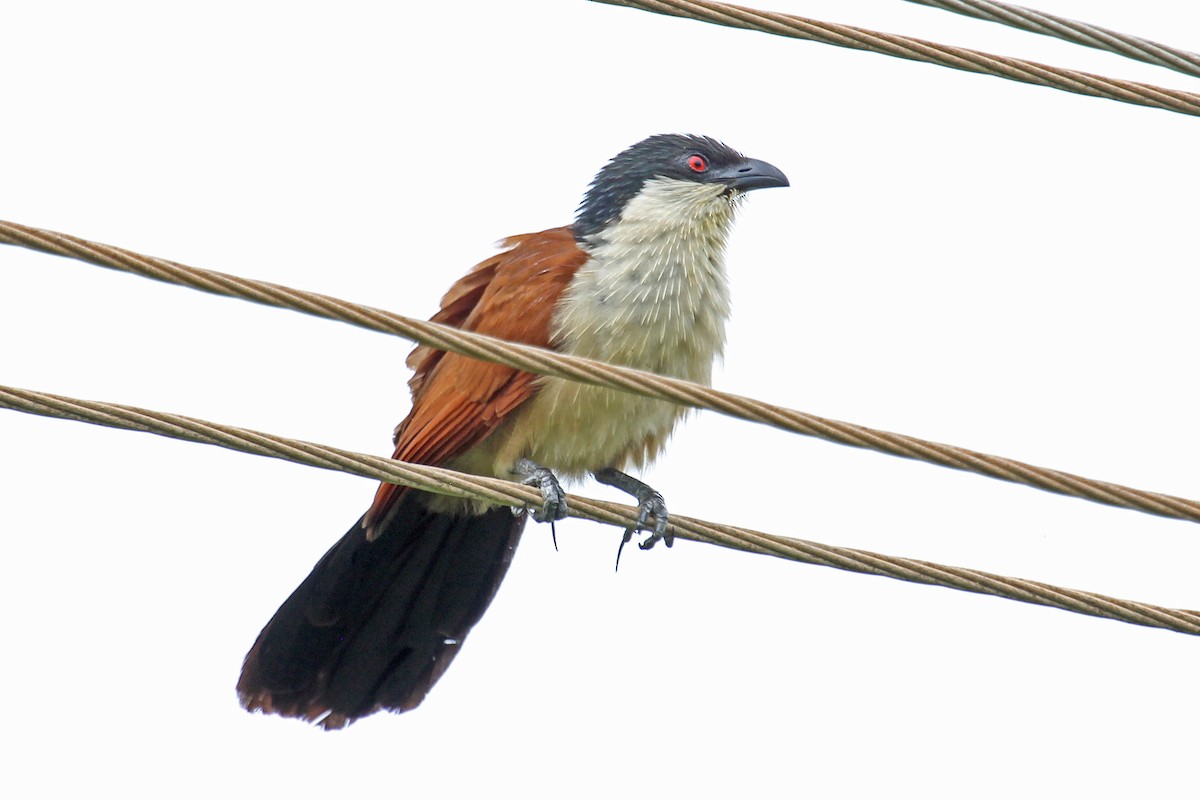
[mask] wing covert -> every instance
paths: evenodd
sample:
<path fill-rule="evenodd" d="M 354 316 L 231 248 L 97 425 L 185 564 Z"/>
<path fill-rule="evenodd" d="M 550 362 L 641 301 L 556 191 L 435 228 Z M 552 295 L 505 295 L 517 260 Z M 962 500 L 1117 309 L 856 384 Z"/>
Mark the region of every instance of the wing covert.
<path fill-rule="evenodd" d="M 415 372 L 409 383 L 413 398 L 412 410 L 396 429 L 394 458 L 429 465 L 440 465 L 478 444 L 535 392 L 537 374 L 438 350 L 422 345 L 413 350 L 406 362 Z M 558 298 L 588 257 L 577 245 L 569 226 L 507 238 L 502 244 L 508 249 L 478 264 L 447 292 L 433 321 L 507 340 L 544 347 L 549 346 L 551 318 Z M 369 528 L 390 506 L 401 487 L 383 483 L 363 524 Z"/>

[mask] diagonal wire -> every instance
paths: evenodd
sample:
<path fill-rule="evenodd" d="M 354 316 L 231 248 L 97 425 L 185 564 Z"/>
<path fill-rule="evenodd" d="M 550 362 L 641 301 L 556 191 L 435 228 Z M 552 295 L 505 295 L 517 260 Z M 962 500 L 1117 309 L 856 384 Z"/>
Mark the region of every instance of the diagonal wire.
<path fill-rule="evenodd" d="M 0 220 L 0 241 L 218 294 L 295 310 L 418 341 L 426 345 L 534 372 L 606 387 L 720 413 L 799 434 L 969 472 L 1069 496 L 1165 517 L 1200 522 L 1200 502 L 1087 478 L 1010 459 L 812 415 L 684 381 L 488 337 L 319 294 L 187 266 L 63 234 Z"/>
<path fill-rule="evenodd" d="M 633 8 L 668 15 L 883 54 L 1093 96 L 1193 115 L 1200 116 L 1200 95 L 1153 85 L 1119 79 L 903 36 L 781 13 L 753 9 L 711 0 L 591 0 L 596 2 Z"/>
<path fill-rule="evenodd" d="M 72 419 L 115 428 L 142 431 L 406 485 L 433 492 L 481 499 L 519 507 L 541 503 L 539 491 L 516 483 L 410 463 L 168 413 L 127 406 L 78 399 L 0 385 L 0 407 L 46 416 Z M 970 569 L 828 545 L 674 515 L 670 519 L 669 530 L 679 537 L 784 559 L 998 597 L 1193 635 L 1200 635 L 1200 611 L 1168 608 Z M 568 502 L 571 516 L 626 527 L 637 521 L 637 508 L 570 495 Z"/>
<path fill-rule="evenodd" d="M 1002 24 L 1027 31 L 1110 52 L 1200 78 L 1200 54 L 1184 50 L 1086 23 L 1011 4 L 986 0 L 906 0 L 910 2 Z"/>

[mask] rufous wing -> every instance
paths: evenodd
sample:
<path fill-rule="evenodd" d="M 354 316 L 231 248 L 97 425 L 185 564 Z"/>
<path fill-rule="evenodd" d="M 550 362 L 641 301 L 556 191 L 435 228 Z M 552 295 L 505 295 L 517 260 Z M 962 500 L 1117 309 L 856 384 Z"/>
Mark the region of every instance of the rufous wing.
<path fill-rule="evenodd" d="M 412 411 L 396 428 L 394 458 L 427 465 L 439 465 L 469 450 L 487 437 L 506 416 L 518 408 L 535 392 L 536 374 L 439 350 L 422 345 L 414 349 L 406 362 L 415 372 L 409 383 L 413 398 Z M 567 226 L 508 238 L 502 244 L 508 249 L 480 263 L 448 291 L 432 321 L 516 342 L 545 347 L 550 344 L 551 317 L 558 298 L 587 258 Z M 405 487 L 383 483 L 362 523 L 369 530 L 385 515 Z"/>

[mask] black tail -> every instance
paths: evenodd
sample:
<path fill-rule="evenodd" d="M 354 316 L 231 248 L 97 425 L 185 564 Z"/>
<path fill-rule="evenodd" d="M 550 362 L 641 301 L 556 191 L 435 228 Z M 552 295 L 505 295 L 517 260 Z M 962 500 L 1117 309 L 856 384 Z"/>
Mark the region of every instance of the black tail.
<path fill-rule="evenodd" d="M 507 570 L 524 525 L 524 514 L 515 517 L 508 507 L 495 507 L 478 516 L 456 516 L 427 510 L 424 493 L 409 491 L 399 500 L 371 542 L 357 523 L 319 562 L 268 623 L 248 653 L 237 689 L 245 709 L 303 718 L 333 730 L 384 708 L 399 712 L 416 708 L 456 655 L 466 635 L 486 610 Z"/>

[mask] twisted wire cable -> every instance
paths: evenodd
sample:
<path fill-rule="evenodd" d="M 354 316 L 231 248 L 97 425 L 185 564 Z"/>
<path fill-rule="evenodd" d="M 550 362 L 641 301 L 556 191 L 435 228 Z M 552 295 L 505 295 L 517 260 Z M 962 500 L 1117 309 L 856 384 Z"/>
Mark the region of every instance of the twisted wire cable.
<path fill-rule="evenodd" d="M 1011 4 L 986 0 L 906 0 L 910 2 L 1006 25 L 1026 31 L 1061 39 L 1072 43 L 1110 52 L 1200 78 L 1200 54 L 1187 51 L 1086 23 Z"/>
<path fill-rule="evenodd" d="M 883 54 L 1102 98 L 1200 116 L 1200 95 L 1153 85 L 1119 79 L 903 36 L 781 13 L 753 9 L 710 0 L 591 0 L 596 2 L 627 7 L 722 25 Z"/>
<path fill-rule="evenodd" d="M 1057 493 L 1164 517 L 1200 522 L 1200 502 L 1087 478 L 1010 459 L 812 415 L 684 381 L 488 337 L 319 294 L 183 265 L 63 234 L 0 220 L 0 243 L 13 244 L 204 291 L 298 311 L 412 339 L 427 345 L 536 373 L 560 377 L 717 412 L 799 434 L 964 471 Z"/>
<path fill-rule="evenodd" d="M 539 491 L 516 483 L 399 461 L 179 415 L 122 405 L 83 400 L 0 385 L 0 407 L 46 416 L 77 420 L 120 429 L 141 431 L 373 478 L 438 493 L 473 497 L 516 507 L 535 506 L 542 501 Z M 1192 635 L 1200 635 L 1200 611 L 1173 609 L 969 569 L 824 544 L 672 515 L 668 529 L 678 537 L 800 562 L 983 594 Z M 572 495 L 567 498 L 571 516 L 626 527 L 637 521 L 637 508 Z"/>

